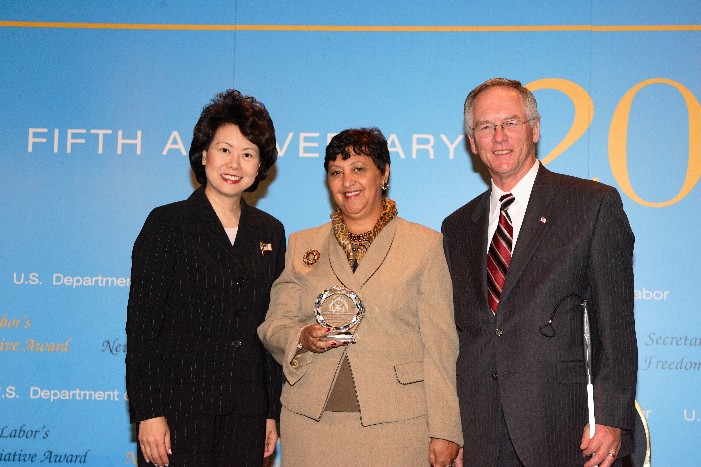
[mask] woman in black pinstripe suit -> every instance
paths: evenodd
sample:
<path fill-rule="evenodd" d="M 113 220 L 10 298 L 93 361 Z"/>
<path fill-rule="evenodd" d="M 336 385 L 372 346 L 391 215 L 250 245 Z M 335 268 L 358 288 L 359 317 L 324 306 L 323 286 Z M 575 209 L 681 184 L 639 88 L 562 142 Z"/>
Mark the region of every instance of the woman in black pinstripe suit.
<path fill-rule="evenodd" d="M 203 466 L 208 465 L 260 465 L 274 450 L 278 435 L 275 420 L 279 418 L 280 369 L 256 337 L 256 328 L 263 320 L 268 306 L 270 287 L 284 267 L 285 235 L 281 222 L 266 213 L 246 204 L 241 195 L 245 191 L 254 191 L 276 160 L 277 154 L 273 122 L 262 103 L 233 89 L 218 95 L 203 110 L 195 129 L 189 155 L 191 166 L 201 186 L 186 200 L 156 208 L 149 215 L 135 243 L 132 255 L 132 278 L 127 317 L 127 386 L 131 421 L 138 424 L 139 465 Z"/>

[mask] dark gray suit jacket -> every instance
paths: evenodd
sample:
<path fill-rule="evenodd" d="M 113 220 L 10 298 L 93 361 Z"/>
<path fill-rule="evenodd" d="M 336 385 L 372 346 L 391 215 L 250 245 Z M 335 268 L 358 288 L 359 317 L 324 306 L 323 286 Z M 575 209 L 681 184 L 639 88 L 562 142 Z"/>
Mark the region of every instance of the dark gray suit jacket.
<path fill-rule="evenodd" d="M 489 190 L 446 218 L 442 227 L 449 266 L 453 283 L 456 323 L 460 340 L 460 352 L 457 365 L 458 390 L 465 442 L 464 457 L 473 465 L 496 466 L 499 445 L 500 407 L 504 414 L 515 449 L 525 465 L 559 466 L 582 465 L 585 461 L 579 448 L 588 413 L 582 337 L 582 308 L 577 297 L 566 299 L 553 317 L 554 337 L 546 337 L 539 329 L 548 323 L 554 308 L 561 299 L 574 293 L 587 297 L 592 328 L 594 392 L 596 423 L 631 429 L 637 370 L 637 352 L 633 308 L 633 251 L 634 239 L 617 190 L 604 184 L 553 173 L 541 166 L 537 175 L 506 279 L 496 318 L 488 307 L 486 269 Z M 630 452 L 630 436 L 625 433 L 620 456 Z"/>
<path fill-rule="evenodd" d="M 128 345 L 126 360 L 130 418 L 133 422 L 183 411 L 197 415 L 234 413 L 279 418 L 279 397 L 282 384 L 281 369 L 259 341 L 256 331 L 268 308 L 270 288 L 284 267 L 285 235 L 282 224 L 271 216 L 241 201 L 242 212 L 236 239 L 233 247 L 201 187 L 186 200 L 157 208 L 150 213 L 135 243 L 132 255 L 132 272 L 126 326 Z"/>

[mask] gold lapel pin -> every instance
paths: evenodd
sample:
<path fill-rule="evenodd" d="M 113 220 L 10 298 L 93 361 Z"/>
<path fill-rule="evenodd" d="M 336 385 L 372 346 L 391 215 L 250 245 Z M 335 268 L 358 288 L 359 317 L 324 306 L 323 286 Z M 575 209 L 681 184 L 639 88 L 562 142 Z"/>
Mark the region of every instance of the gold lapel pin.
<path fill-rule="evenodd" d="M 314 264 L 320 259 L 320 255 L 319 251 L 315 249 L 311 249 L 305 253 L 303 257 L 303 261 L 305 265 L 310 266 Z"/>

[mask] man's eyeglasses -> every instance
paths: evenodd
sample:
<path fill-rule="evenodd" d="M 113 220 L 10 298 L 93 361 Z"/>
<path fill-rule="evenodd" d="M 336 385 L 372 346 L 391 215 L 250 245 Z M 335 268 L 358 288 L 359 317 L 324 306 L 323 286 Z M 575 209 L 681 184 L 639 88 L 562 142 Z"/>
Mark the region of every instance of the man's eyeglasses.
<path fill-rule="evenodd" d="M 486 122 L 478 124 L 472 129 L 476 136 L 481 137 L 488 137 L 493 135 L 496 131 L 496 127 L 501 127 L 504 132 L 508 134 L 513 134 L 520 130 L 523 125 L 530 122 L 535 119 L 532 118 L 524 121 L 518 118 L 506 120 L 499 124 L 495 124 Z"/>

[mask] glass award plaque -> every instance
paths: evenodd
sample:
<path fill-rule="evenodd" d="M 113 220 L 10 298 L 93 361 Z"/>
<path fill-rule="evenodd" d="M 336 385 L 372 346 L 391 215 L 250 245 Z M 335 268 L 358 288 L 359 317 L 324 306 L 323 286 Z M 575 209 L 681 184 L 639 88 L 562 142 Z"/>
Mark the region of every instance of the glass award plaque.
<path fill-rule="evenodd" d="M 340 342 L 356 343 L 355 336 L 349 331 L 358 324 L 364 315 L 364 307 L 362 302 L 357 294 L 351 290 L 341 285 L 337 285 L 324 290 L 317 298 L 315 302 L 315 313 L 317 322 L 323 326 L 331 328 L 331 332 L 322 339 L 327 340 L 335 340 Z"/>

